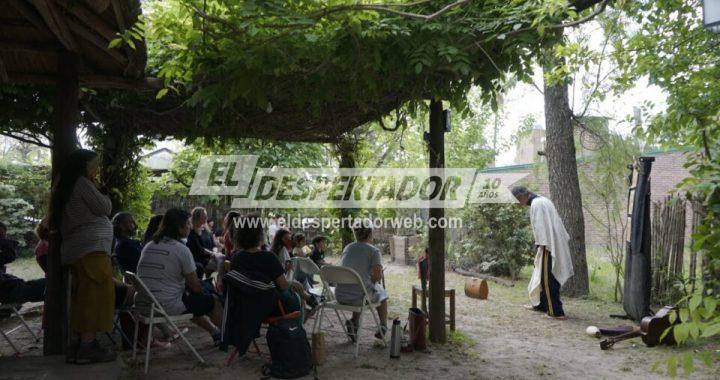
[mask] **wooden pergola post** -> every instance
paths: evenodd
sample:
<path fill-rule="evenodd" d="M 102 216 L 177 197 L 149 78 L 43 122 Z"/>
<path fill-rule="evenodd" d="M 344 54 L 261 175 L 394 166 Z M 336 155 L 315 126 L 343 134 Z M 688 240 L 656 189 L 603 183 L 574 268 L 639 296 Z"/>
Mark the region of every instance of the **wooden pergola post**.
<path fill-rule="evenodd" d="M 445 283 L 445 230 L 436 226 L 428 230 L 428 243 L 430 251 L 429 308 L 429 335 L 430 341 L 438 343 L 446 343 L 445 314 L 445 299 L 444 295 Z M 429 137 L 428 141 L 429 159 L 429 167 L 442 169 L 445 165 L 444 150 L 444 127 L 443 108 L 441 100 L 431 100 L 429 116 Z M 438 208 L 430 207 L 428 216 L 436 221 L 444 217 L 445 213 L 444 208 Z"/>
<path fill-rule="evenodd" d="M 52 146 L 52 184 L 56 181 L 63 163 L 67 157 L 77 146 L 76 128 L 79 114 L 79 85 L 77 69 L 77 57 L 73 52 L 64 51 L 59 54 L 56 102 L 51 129 L 53 141 Z M 66 285 L 63 278 L 63 271 L 60 254 L 60 246 L 61 242 L 58 234 L 54 233 L 50 236 L 49 245 L 47 282 L 45 301 L 45 319 L 47 324 L 44 334 L 44 355 L 63 354 L 67 335 L 66 327 Z"/>

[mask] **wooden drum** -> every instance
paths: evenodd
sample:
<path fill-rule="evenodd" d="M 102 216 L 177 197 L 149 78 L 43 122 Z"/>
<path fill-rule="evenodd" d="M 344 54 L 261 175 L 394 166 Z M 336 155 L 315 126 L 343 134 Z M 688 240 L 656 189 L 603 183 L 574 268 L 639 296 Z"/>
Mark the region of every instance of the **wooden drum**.
<path fill-rule="evenodd" d="M 465 295 L 471 298 L 486 300 L 488 296 L 489 291 L 487 281 L 483 279 L 474 278 L 470 278 L 466 280 L 465 287 Z"/>

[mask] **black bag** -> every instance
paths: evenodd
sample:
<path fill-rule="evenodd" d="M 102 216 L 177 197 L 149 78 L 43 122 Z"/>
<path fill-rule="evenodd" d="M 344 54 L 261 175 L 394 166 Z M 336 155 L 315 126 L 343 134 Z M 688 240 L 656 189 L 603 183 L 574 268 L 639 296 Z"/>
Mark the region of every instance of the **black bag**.
<path fill-rule="evenodd" d="M 305 329 L 296 321 L 290 320 L 273 324 L 269 326 L 266 336 L 267 342 L 270 352 L 272 362 L 263 366 L 262 371 L 264 375 L 284 379 L 292 379 L 302 377 L 307 375 L 311 372 L 313 368 L 310 345 L 307 338 Z"/>

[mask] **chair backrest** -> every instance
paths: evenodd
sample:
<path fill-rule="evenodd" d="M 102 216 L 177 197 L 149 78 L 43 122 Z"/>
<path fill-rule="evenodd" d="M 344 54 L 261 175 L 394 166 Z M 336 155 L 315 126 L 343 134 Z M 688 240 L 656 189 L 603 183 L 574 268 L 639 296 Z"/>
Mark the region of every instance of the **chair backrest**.
<path fill-rule="evenodd" d="M 162 314 L 166 314 L 162 306 L 157 300 L 149 289 L 146 285 L 135 273 L 126 270 L 125 275 L 126 277 L 135 288 L 137 293 L 148 299 L 152 302 L 152 305 L 146 305 L 151 306 L 157 311 L 161 312 Z"/>
<path fill-rule="evenodd" d="M 320 271 L 320 277 L 323 282 L 325 289 L 329 289 L 329 284 L 340 285 L 357 285 L 363 290 L 364 298 L 369 303 L 370 299 L 368 291 L 363 281 L 358 273 L 353 269 L 348 267 L 329 265 L 324 265 Z M 334 295 L 332 297 L 334 300 Z"/>
<path fill-rule="evenodd" d="M 320 274 L 320 269 L 310 258 L 302 257 L 294 257 L 295 265 L 297 269 L 307 274 L 311 275 Z"/>

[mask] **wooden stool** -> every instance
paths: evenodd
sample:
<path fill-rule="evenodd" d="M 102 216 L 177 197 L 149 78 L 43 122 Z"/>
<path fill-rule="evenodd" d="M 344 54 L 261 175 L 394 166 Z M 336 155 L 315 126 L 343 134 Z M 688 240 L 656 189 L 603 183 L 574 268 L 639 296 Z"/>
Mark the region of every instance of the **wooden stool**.
<path fill-rule="evenodd" d="M 444 297 L 449 299 L 449 313 L 446 313 L 446 319 L 445 323 L 450 325 L 450 330 L 453 331 L 455 330 L 455 289 L 444 289 Z M 412 307 L 415 308 L 417 307 L 417 298 L 419 294 L 421 298 L 421 309 L 427 313 L 427 299 L 429 296 L 429 290 L 423 291 L 420 285 L 412 285 Z"/>

